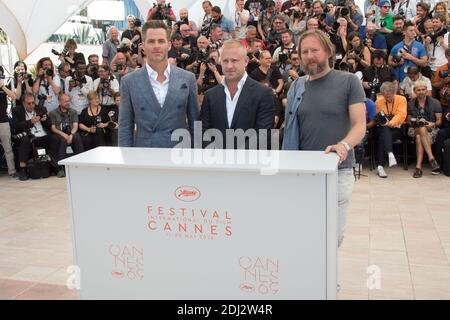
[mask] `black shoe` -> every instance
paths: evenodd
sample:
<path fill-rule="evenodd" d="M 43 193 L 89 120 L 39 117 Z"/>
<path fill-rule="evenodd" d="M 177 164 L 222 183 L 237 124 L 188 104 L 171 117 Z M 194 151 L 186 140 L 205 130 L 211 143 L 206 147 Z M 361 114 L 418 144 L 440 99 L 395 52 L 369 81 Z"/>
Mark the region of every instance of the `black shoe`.
<path fill-rule="evenodd" d="M 19 179 L 21 181 L 27 181 L 29 178 L 27 172 L 25 168 L 21 168 L 19 171 L 19 175 L 18 173 Z"/>
<path fill-rule="evenodd" d="M 58 178 L 62 178 L 66 177 L 65 171 L 63 167 L 58 171 L 57 176 Z"/>
<path fill-rule="evenodd" d="M 436 160 L 434 159 L 430 161 L 431 168 L 432 170 L 432 174 L 434 175 L 438 175 L 440 172 L 440 167 Z"/>
<path fill-rule="evenodd" d="M 414 178 L 421 178 L 423 174 L 423 172 L 420 168 L 416 168 L 413 175 Z"/>

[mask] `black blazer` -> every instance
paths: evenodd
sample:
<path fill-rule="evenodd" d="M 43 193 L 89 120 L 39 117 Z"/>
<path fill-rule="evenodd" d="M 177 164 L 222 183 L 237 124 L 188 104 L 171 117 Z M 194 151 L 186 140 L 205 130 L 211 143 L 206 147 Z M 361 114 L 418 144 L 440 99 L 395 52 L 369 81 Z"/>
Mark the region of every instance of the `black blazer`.
<path fill-rule="evenodd" d="M 26 120 L 26 114 L 25 109 L 23 105 L 18 105 L 12 109 L 13 121 L 13 127 L 15 131 L 15 134 L 17 134 L 28 131 L 30 129 L 34 126 L 30 120 Z M 50 117 L 49 118 L 47 110 L 43 105 L 42 107 L 36 106 L 35 109 L 36 114 L 47 114 L 47 121 L 40 121 L 43 127 L 47 134 L 51 133 L 51 129 L 52 123 Z"/>
<path fill-rule="evenodd" d="M 223 141 L 222 149 L 226 149 L 226 129 L 233 129 L 235 130 L 240 129 L 246 131 L 250 129 L 255 129 L 258 134 L 260 129 L 267 129 L 268 137 L 270 137 L 270 129 L 274 129 L 274 106 L 273 93 L 272 89 L 248 77 L 243 87 L 238 100 L 232 121 L 231 126 L 229 126 L 227 118 L 226 99 L 225 88 L 219 84 L 207 91 L 205 93 L 200 116 L 204 133 L 207 129 L 217 129 L 222 133 Z M 247 138 L 244 146 L 237 146 L 235 138 L 234 148 L 249 148 L 249 139 Z M 212 142 L 204 142 L 204 147 L 209 145 Z M 270 146 L 270 141 L 268 138 L 266 146 Z"/>

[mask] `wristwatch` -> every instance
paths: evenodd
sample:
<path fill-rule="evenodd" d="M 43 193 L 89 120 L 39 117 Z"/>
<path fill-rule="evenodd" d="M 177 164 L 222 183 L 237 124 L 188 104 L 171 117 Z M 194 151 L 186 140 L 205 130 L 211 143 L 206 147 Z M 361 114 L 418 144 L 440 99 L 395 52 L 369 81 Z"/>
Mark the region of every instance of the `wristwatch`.
<path fill-rule="evenodd" d="M 338 142 L 343 145 L 344 145 L 344 146 L 348 153 L 349 150 L 350 151 L 351 148 L 350 147 L 348 143 L 344 141 L 340 141 L 342 142 Z"/>

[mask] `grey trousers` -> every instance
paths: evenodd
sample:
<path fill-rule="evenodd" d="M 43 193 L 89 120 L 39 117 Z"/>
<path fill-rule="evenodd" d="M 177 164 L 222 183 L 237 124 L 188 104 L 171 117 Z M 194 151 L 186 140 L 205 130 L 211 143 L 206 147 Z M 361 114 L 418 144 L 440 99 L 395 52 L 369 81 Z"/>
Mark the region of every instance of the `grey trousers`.
<path fill-rule="evenodd" d="M 353 169 L 342 169 L 338 171 L 338 247 L 342 246 L 347 219 L 348 209 L 350 204 L 350 200 L 353 190 L 355 178 L 354 180 Z"/>
<path fill-rule="evenodd" d="M 0 141 L 3 147 L 8 168 L 8 172 L 10 175 L 16 173 L 14 158 L 14 155 L 12 149 L 11 138 L 11 134 L 10 127 L 8 122 L 4 122 L 6 123 L 0 123 Z"/>

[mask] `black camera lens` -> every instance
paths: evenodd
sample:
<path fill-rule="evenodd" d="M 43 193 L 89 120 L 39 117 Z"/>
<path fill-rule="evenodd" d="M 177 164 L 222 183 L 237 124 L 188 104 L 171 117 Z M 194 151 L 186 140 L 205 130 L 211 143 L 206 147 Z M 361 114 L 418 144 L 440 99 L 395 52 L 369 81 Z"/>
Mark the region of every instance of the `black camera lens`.
<path fill-rule="evenodd" d="M 54 71 L 51 69 L 46 69 L 45 71 L 45 75 L 51 77 L 55 76 L 54 75 Z"/>

